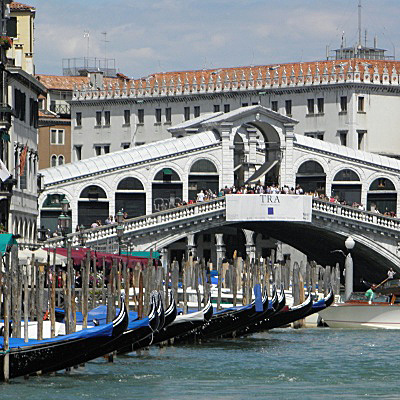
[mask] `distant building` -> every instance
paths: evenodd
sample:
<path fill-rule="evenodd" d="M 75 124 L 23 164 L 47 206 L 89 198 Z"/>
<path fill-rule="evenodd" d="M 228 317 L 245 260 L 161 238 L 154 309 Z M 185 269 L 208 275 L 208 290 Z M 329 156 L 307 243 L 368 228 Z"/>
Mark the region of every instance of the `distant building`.
<path fill-rule="evenodd" d="M 7 21 L 7 36 L 12 39 L 12 47 L 7 52 L 7 57 L 12 60 L 13 65 L 21 68 L 28 73 L 34 75 L 34 30 L 35 8 L 31 6 L 17 2 L 12 2 L 8 5 L 10 10 Z"/>

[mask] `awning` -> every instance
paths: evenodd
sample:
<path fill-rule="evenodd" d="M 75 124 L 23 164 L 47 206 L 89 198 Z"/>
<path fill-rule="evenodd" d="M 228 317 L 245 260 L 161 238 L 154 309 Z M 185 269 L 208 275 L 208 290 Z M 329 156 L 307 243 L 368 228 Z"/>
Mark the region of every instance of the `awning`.
<path fill-rule="evenodd" d="M 128 253 L 127 251 L 122 251 L 121 254 L 126 255 L 128 255 L 141 258 L 150 258 L 150 251 L 132 251 Z M 152 254 L 152 258 L 155 259 L 159 259 L 161 255 L 160 254 L 158 251 L 153 251 Z"/>
<path fill-rule="evenodd" d="M 7 250 L 8 247 L 13 245 L 17 244 L 17 242 L 15 238 L 13 238 L 13 235 L 8 233 L 2 233 L 4 234 L 0 234 L 0 251 L 3 256 Z"/>
<path fill-rule="evenodd" d="M 271 160 L 273 161 L 268 161 L 265 163 L 257 170 L 255 172 L 247 181 L 246 183 L 255 183 L 257 182 L 265 176 L 278 162 L 278 160 Z"/>
<path fill-rule="evenodd" d="M 90 254 L 92 260 L 96 256 L 96 266 L 101 267 L 103 264 L 103 258 L 107 267 L 112 266 L 113 260 L 121 260 L 127 263 L 127 266 L 131 268 L 136 266 L 138 262 L 143 265 L 148 265 L 148 258 L 124 255 L 118 256 L 120 255 L 115 254 L 99 252 L 92 250 L 91 249 Z M 85 260 L 88 249 L 84 248 L 77 249 L 71 249 L 71 256 L 73 260 L 75 266 L 80 266 L 81 262 Z M 56 253 L 63 256 L 67 256 L 67 248 L 56 248 Z M 50 249 L 50 253 L 54 251 L 54 249 Z M 51 257 L 50 260 L 51 263 Z"/>

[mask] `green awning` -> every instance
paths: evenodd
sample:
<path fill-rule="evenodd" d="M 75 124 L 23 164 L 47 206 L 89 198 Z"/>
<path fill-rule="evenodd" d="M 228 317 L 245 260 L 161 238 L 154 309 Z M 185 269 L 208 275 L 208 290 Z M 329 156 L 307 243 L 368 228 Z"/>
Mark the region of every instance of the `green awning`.
<path fill-rule="evenodd" d="M 10 141 L 10 135 L 6 132 L 2 131 L 4 132 L 1 132 L 1 139 L 8 142 Z"/>
<path fill-rule="evenodd" d="M 7 247 L 12 245 L 17 244 L 17 242 L 15 238 L 13 238 L 13 236 L 14 235 L 6 233 L 8 234 L 0 234 L 0 251 L 3 256 L 6 251 L 7 251 Z"/>
<path fill-rule="evenodd" d="M 163 170 L 163 174 L 166 175 L 172 175 L 172 170 L 169 168 L 164 168 Z"/>
<path fill-rule="evenodd" d="M 150 251 L 132 251 L 128 253 L 127 251 L 122 251 L 121 254 L 123 255 L 127 255 L 144 258 L 149 258 L 150 256 Z M 153 259 L 159 259 L 160 257 L 160 252 L 156 251 L 153 251 L 152 254 Z"/>

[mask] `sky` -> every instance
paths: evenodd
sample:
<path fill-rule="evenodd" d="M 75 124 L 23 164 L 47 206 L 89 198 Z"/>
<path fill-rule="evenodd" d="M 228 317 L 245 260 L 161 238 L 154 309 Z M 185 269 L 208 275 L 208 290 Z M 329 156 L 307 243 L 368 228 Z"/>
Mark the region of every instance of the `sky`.
<path fill-rule="evenodd" d="M 36 73 L 62 75 L 62 58 L 99 57 L 115 58 L 117 70 L 129 77 L 137 78 L 160 72 L 272 64 L 291 62 L 321 60 L 326 59 L 326 45 L 333 49 L 338 48 L 344 31 L 347 45 L 354 45 L 358 38 L 358 0 L 110 0 L 20 0 L 36 8 L 35 29 L 35 56 Z M 378 36 L 378 46 L 388 49 L 389 56 L 400 52 L 400 26 L 398 22 L 399 0 L 363 0 L 362 28 L 367 30 L 367 44 L 372 46 L 374 36 Z M 83 35 L 85 31 L 89 32 L 89 39 Z"/>

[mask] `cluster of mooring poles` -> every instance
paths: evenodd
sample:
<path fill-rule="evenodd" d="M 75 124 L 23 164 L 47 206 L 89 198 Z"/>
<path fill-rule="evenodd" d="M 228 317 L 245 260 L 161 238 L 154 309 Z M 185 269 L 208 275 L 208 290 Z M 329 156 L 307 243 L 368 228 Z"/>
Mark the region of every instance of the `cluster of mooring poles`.
<path fill-rule="evenodd" d="M 151 292 L 156 291 L 162 296 L 164 311 L 170 306 L 169 292 L 173 292 L 173 297 L 186 315 L 192 309 L 200 310 L 205 307 L 210 296 L 217 311 L 229 306 L 247 305 L 254 299 L 253 290 L 256 285 L 265 287 L 270 297 L 272 283 L 287 290 L 292 290 L 294 305 L 301 304 L 305 298 L 305 288 L 310 288 L 311 292 L 327 293 L 330 286 L 335 293 L 339 293 L 340 283 L 340 271 L 338 265 L 332 268 L 328 266 L 322 267 L 311 261 L 305 265 L 291 262 L 279 263 L 275 262 L 274 253 L 266 259 L 248 260 L 234 254 L 230 262 L 219 261 L 216 268 L 209 262 L 190 256 L 181 263 L 175 260 L 167 266 L 163 266 L 157 260 L 153 260 L 151 251 L 147 265 L 140 263 L 130 264 L 120 256 L 107 263 L 105 258 L 98 259 L 95 253 L 87 249 L 86 255 L 79 265 L 74 264 L 70 245 L 67 252 L 66 265 L 57 265 L 56 249 L 48 249 L 47 263 L 39 262 L 33 255 L 28 265 L 21 265 L 18 258 L 18 249 L 15 244 L 5 255 L 0 273 L 0 313 L 4 321 L 2 332 L 4 339 L 2 352 L 4 356 L 4 378 L 7 382 L 9 370 L 8 361 L 10 337 L 23 338 L 27 343 L 31 335 L 28 321 L 35 321 L 36 337 L 39 341 L 44 338 L 44 323 L 49 326 L 48 338 L 57 336 L 57 314 L 61 312 L 66 334 L 74 333 L 77 328 L 77 312 L 82 314 L 82 329 L 88 328 L 88 311 L 100 305 L 105 305 L 107 310 L 107 322 L 112 321 L 116 314 L 116 307 L 121 308 L 121 292 L 125 292 L 125 304 L 128 311 L 136 311 L 139 319 L 149 314 L 151 306 Z M 302 321 L 296 321 L 296 327 L 303 327 Z M 108 358 L 111 362 L 114 356 L 110 354 Z"/>

